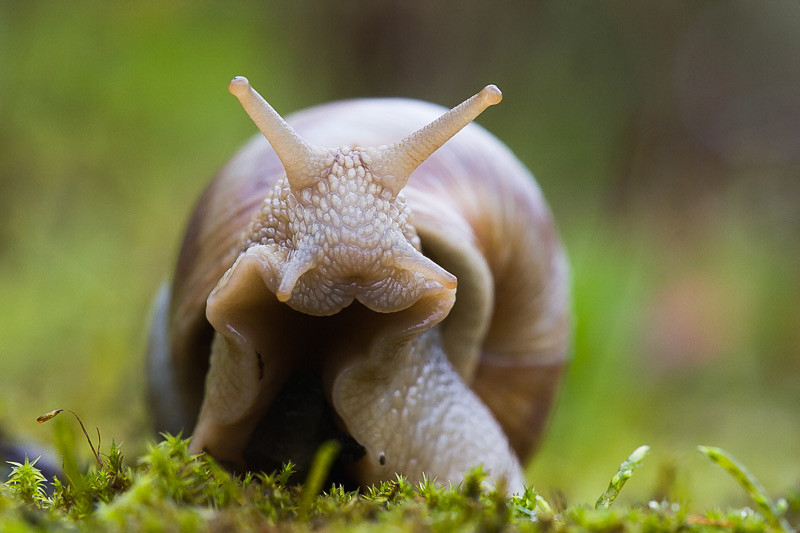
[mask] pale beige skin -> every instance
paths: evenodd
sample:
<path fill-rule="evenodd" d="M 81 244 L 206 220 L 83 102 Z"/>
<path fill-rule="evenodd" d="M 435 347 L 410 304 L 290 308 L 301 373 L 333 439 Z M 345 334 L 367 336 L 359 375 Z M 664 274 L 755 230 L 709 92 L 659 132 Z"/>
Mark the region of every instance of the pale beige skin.
<path fill-rule="evenodd" d="M 255 427 L 290 374 L 307 365 L 318 365 L 329 399 L 347 432 L 367 450 L 355 467 L 355 476 L 364 484 L 403 474 L 419 480 L 423 473 L 457 483 L 468 469 L 480 463 L 496 479 L 504 479 L 513 490 L 521 490 L 524 481 L 519 459 L 528 455 L 543 423 L 566 353 L 568 336 L 567 265 L 547 209 L 531 176 L 499 142 L 473 125 L 436 151 L 488 106 L 500 102 L 500 92 L 492 85 L 435 121 L 398 141 L 390 139 L 402 125 L 431 115 L 432 106 L 410 101 L 368 101 L 333 104 L 324 110 L 301 113 L 294 121 L 303 137 L 281 119 L 242 77 L 232 80 L 230 87 L 274 149 L 255 139 L 225 169 L 201 200 L 181 255 L 173 288 L 163 293 L 151 340 L 151 392 L 162 428 L 190 427 L 203 398 L 192 437 L 192 451 L 207 451 L 221 460 L 242 465 L 242 453 Z M 196 361 L 208 347 L 199 341 L 203 310 L 214 331 L 204 389 L 199 385 L 206 367 Z M 323 348 L 301 349 L 296 346 L 317 335 L 324 336 Z M 321 149 L 304 138 L 326 146 L 337 140 L 341 148 Z M 388 127 L 374 124 L 376 118 L 400 124 Z M 396 117 L 378 116 L 394 108 Z"/>

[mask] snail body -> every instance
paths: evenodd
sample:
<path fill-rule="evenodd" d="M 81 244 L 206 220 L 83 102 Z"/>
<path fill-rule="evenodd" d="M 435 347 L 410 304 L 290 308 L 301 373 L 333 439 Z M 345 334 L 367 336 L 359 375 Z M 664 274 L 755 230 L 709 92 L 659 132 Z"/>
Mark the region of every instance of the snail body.
<path fill-rule="evenodd" d="M 203 194 L 190 221 L 171 286 L 160 293 L 150 340 L 148 366 L 151 407 L 159 430 L 192 432 L 192 448 L 240 468 L 306 456 L 330 436 L 351 443 L 343 468 L 360 485 L 388 479 L 399 473 L 420 480 L 422 473 L 456 483 L 468 469 L 482 463 L 494 479 L 504 478 L 515 491 L 524 484 L 520 462 L 529 456 L 542 429 L 566 358 L 569 333 L 568 270 L 566 258 L 544 199 L 529 172 L 500 141 L 471 121 L 487 107 L 501 101 L 500 91 L 492 85 L 445 114 L 439 106 L 405 99 L 363 99 L 326 104 L 293 114 L 287 123 L 240 77 L 229 86 L 264 135 L 251 140 L 220 172 Z"/>

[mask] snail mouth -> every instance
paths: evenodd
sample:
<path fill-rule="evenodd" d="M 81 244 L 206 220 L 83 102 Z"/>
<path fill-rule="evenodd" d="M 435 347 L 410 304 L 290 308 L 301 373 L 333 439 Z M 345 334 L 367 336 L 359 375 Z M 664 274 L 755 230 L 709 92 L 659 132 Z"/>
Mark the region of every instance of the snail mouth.
<path fill-rule="evenodd" d="M 216 331 L 218 353 L 212 354 L 212 369 L 225 366 L 224 374 L 237 376 L 234 381 L 221 376 L 219 385 L 215 383 L 210 370 L 206 383 L 206 401 L 210 398 L 210 391 L 228 387 L 225 392 L 216 392 L 216 398 L 225 400 L 225 409 L 203 407 L 197 427 L 215 428 L 195 435 L 198 441 L 203 434 L 202 446 L 218 458 L 234 460 L 252 470 L 273 471 L 291 459 L 300 474 L 307 470 L 319 445 L 328 440 L 338 440 L 342 450 L 331 475 L 331 480 L 355 487 L 360 480 L 350 477 L 354 465 L 366 452 L 349 431 L 333 401 L 334 384 L 341 374 L 356 365 L 375 358 L 374 379 L 381 380 L 396 366 L 392 354 L 411 337 L 444 318 L 452 305 L 455 291 L 444 289 L 417 297 L 406 309 L 393 313 L 377 312 L 360 301 L 364 293 L 351 296 L 354 292 L 388 288 L 350 280 L 347 286 L 350 305 L 330 316 L 315 316 L 300 312 L 277 300 L 264 282 L 256 261 L 250 261 L 251 266 L 227 277 L 208 298 L 207 317 Z M 234 425 L 246 433 L 238 457 L 235 450 L 222 448 L 231 440 L 225 436 Z M 443 290 L 445 303 L 436 312 L 436 320 L 430 320 L 432 306 L 442 301 Z M 213 424 L 208 424 L 203 417 L 211 417 Z M 298 282 L 296 290 L 305 286 Z"/>
<path fill-rule="evenodd" d="M 279 470 L 289 460 L 295 465 L 296 481 L 306 478 L 315 454 L 321 444 L 330 441 L 338 441 L 340 451 L 329 473 L 326 485 L 330 483 L 343 484 L 347 491 L 358 488 L 358 480 L 351 476 L 352 464 L 363 458 L 367 451 L 343 427 L 338 416 L 329 401 L 320 375 L 308 370 L 300 370 L 291 375 L 273 401 L 267 412 L 259 421 L 243 453 L 244 459 L 249 470 L 270 472 Z"/>
<path fill-rule="evenodd" d="M 265 374 L 258 385 L 274 387 L 272 397 L 259 416 L 242 452 L 244 463 L 249 470 L 271 472 L 279 469 L 289 460 L 295 465 L 297 480 L 305 479 L 317 449 L 325 442 L 333 440 L 339 442 L 340 450 L 326 482 L 341 484 L 348 490 L 356 489 L 361 482 L 354 466 L 365 456 L 366 450 L 351 434 L 332 400 L 333 384 L 343 370 L 368 358 L 379 341 L 373 331 L 385 329 L 391 321 L 392 316 L 377 313 L 356 302 L 331 317 L 318 317 L 300 313 L 278 303 L 265 301 L 265 309 L 269 309 L 269 319 L 264 313 L 262 327 L 267 323 L 279 329 L 290 342 L 270 342 L 272 350 L 258 348 L 255 352 Z M 261 343 L 255 326 L 239 325 L 239 333 L 245 335 L 254 346 Z M 276 366 L 274 359 L 282 360 L 276 367 L 290 366 L 285 375 L 271 383 L 269 372 Z M 247 316 L 254 316 L 252 308 Z"/>
<path fill-rule="evenodd" d="M 297 281 L 289 298 L 285 302 L 291 309 L 313 316 L 329 316 L 339 313 L 356 301 L 363 305 L 371 311 L 384 314 L 402 311 L 414 305 L 426 293 L 443 287 L 436 281 L 426 280 L 424 276 L 412 271 L 398 270 L 377 276 L 373 273 L 336 278 L 332 279 L 316 269 L 306 273 Z"/>
<path fill-rule="evenodd" d="M 325 483 L 341 483 L 349 490 L 359 487 L 364 481 L 360 469 L 367 452 L 362 437 L 351 432 L 350 427 L 355 419 L 338 405 L 341 392 L 335 393 L 343 375 L 352 375 L 353 368 L 359 368 L 364 387 L 380 386 L 398 372 L 397 367 L 401 360 L 397 354 L 420 329 L 430 327 L 428 323 L 420 325 L 420 311 L 412 305 L 410 309 L 391 314 L 375 312 L 357 301 L 339 313 L 326 317 L 309 316 L 279 305 L 273 320 L 293 343 L 282 345 L 281 350 L 261 353 L 267 367 L 269 356 L 291 361 L 291 369 L 258 420 L 243 452 L 244 461 L 250 470 L 274 471 L 291 459 L 299 479 L 305 478 L 315 454 L 321 444 L 332 439 L 340 443 L 340 451 Z"/>

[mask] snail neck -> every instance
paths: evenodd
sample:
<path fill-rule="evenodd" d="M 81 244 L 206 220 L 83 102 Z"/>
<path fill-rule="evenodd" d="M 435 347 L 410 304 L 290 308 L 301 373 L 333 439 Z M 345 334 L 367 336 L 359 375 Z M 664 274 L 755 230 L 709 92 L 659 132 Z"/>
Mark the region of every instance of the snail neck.
<path fill-rule="evenodd" d="M 342 371 L 335 379 L 332 392 L 333 404 L 353 438 L 365 449 L 365 455 L 355 465 L 359 482 L 366 485 L 390 478 L 394 472 L 403 472 L 412 481 L 421 481 L 423 474 L 456 482 L 475 466 L 482 464 L 495 481 L 505 478 L 511 491 L 520 491 L 524 487 L 521 467 L 502 430 L 490 411 L 460 377 L 450 363 L 442 345 L 439 327 L 424 331 L 384 353 L 372 353 Z M 396 428 L 416 428 L 408 433 L 398 432 Z"/>

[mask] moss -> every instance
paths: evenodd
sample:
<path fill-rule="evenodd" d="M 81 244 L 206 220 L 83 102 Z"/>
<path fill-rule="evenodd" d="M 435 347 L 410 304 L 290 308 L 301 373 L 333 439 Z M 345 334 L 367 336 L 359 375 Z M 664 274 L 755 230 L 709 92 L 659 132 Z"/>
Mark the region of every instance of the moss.
<path fill-rule="evenodd" d="M 558 531 L 777 531 L 790 529 L 800 507 L 800 492 L 776 504 L 767 499 L 767 508 L 756 501 L 758 510 L 744 509 L 711 510 L 702 515 L 690 514 L 681 504 L 666 501 L 627 506 L 612 505 L 624 482 L 645 456 L 641 447 L 623 464 L 596 505 L 573 505 L 559 512 L 532 488 L 510 497 L 502 486 L 490 486 L 482 469 L 476 467 L 458 486 L 444 486 L 427 477 L 415 484 L 400 476 L 361 491 L 346 491 L 336 484 L 321 492 L 319 484 L 336 451 L 334 446 L 322 447 L 304 484 L 296 481 L 291 463 L 272 473 L 231 475 L 208 456 L 188 453 L 188 440 L 166 434 L 160 443 L 152 445 L 133 467 L 125 465 L 119 445 L 111 444 L 108 453 L 98 453 L 99 462 L 73 478 L 47 480 L 36 467 L 36 460 L 13 464 L 8 480 L 0 486 L 0 531 L 64 530 L 69 531 L 248 531 L 255 530 L 304 531 L 482 531 Z M 747 490 L 758 485 L 754 477 L 733 476 Z M 736 461 L 714 448 L 715 462 Z"/>

